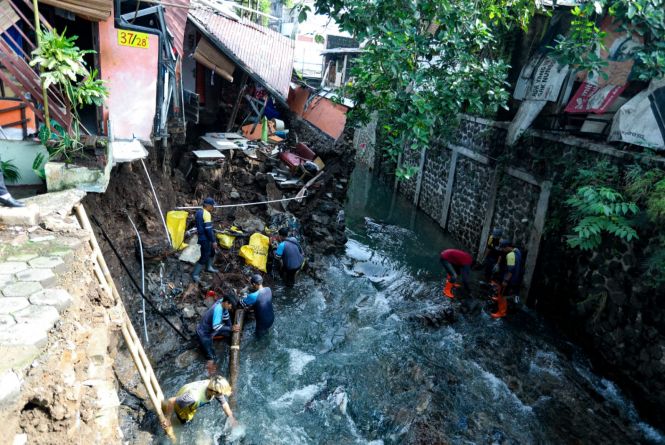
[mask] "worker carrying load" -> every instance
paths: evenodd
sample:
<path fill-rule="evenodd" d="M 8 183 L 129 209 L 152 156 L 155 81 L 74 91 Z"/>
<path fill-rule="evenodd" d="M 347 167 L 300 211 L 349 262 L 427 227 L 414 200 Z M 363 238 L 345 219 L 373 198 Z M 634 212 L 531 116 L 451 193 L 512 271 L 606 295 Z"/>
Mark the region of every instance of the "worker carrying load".
<path fill-rule="evenodd" d="M 207 272 L 215 273 L 219 271 L 213 267 L 215 252 L 215 248 L 216 238 L 213 230 L 212 217 L 212 213 L 214 210 L 215 202 L 212 198 L 208 197 L 203 200 L 202 208 L 196 211 L 195 216 L 195 220 L 198 238 L 198 243 L 201 247 L 201 255 L 198 262 L 195 265 L 192 274 L 192 280 L 197 283 L 200 281 L 200 274 L 204 267 Z"/>
<path fill-rule="evenodd" d="M 230 421 L 232 426 L 236 426 L 237 422 L 226 398 L 231 395 L 232 389 L 227 380 L 223 377 L 217 375 L 208 380 L 195 381 L 185 385 L 177 392 L 175 397 L 162 401 L 162 409 L 165 415 L 165 419 L 162 425 L 165 429 L 171 427 L 171 417 L 174 412 L 179 421 L 184 424 L 192 420 L 200 407 L 205 405 L 216 399 L 220 404 L 224 412 Z"/>
<path fill-rule="evenodd" d="M 443 295 L 449 298 L 454 298 L 453 289 L 462 286 L 465 292 L 469 293 L 469 286 L 468 282 L 470 270 L 473 260 L 472 256 L 468 253 L 464 251 L 456 249 L 446 249 L 440 253 L 440 261 L 447 274 L 443 291 Z M 461 277 L 462 284 L 459 283 Z"/>
<path fill-rule="evenodd" d="M 507 239 L 501 239 L 499 246 L 505 254 L 505 268 L 503 271 L 502 281 L 496 296 L 492 298 L 497 304 L 497 311 L 490 315 L 494 318 L 501 318 L 506 316 L 507 312 L 507 296 L 514 296 L 517 302 L 520 299 L 518 294 L 521 279 L 522 261 L 522 254 L 520 250 L 514 246 L 513 242 Z"/>
<path fill-rule="evenodd" d="M 289 229 L 285 227 L 279 229 L 278 235 L 279 243 L 274 254 L 275 258 L 280 262 L 279 268 L 280 274 L 286 287 L 294 287 L 297 273 L 302 267 L 305 261 L 304 252 L 297 239 L 289 236 Z"/>

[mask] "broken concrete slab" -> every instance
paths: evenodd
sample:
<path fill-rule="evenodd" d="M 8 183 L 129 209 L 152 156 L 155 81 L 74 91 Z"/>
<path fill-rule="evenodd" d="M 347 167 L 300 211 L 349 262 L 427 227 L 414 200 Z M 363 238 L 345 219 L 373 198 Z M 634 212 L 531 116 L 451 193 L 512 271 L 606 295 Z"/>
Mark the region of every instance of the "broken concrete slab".
<path fill-rule="evenodd" d="M 40 283 L 36 282 L 16 282 L 4 287 L 1 291 L 5 297 L 27 297 L 43 289 Z"/>
<path fill-rule="evenodd" d="M 10 314 L 21 310 L 31 305 L 27 298 L 23 297 L 7 297 L 0 300 L 0 314 Z"/>
<path fill-rule="evenodd" d="M 13 281 L 12 275 L 6 274 L 8 275 L 3 274 L 1 275 L 0 276 L 0 289 L 4 288 L 7 285 L 12 283 Z"/>
<path fill-rule="evenodd" d="M 39 256 L 35 253 L 25 253 L 23 254 L 19 254 L 10 256 L 6 258 L 7 261 L 12 262 L 27 262 Z"/>
<path fill-rule="evenodd" d="M 43 287 L 51 287 L 55 285 L 57 281 L 57 278 L 51 269 L 39 269 L 35 268 L 33 269 L 29 269 L 19 272 L 15 274 L 16 279 L 20 282 L 35 282 L 39 283 Z"/>
<path fill-rule="evenodd" d="M 47 306 L 31 305 L 12 314 L 19 325 L 24 324 L 30 325 L 47 331 L 51 329 L 55 323 L 60 317 L 56 308 L 52 306 Z"/>
<path fill-rule="evenodd" d="M 63 289 L 45 289 L 30 296 L 29 301 L 34 305 L 53 306 L 61 313 L 71 305 L 73 298 L 70 293 Z"/>
<path fill-rule="evenodd" d="M 47 193 L 24 199 L 25 204 L 33 204 L 39 206 L 39 212 L 42 218 L 55 214 L 63 216 L 71 214 L 74 206 L 79 203 L 86 196 L 86 192 L 78 189 L 63 190 L 65 191 Z"/>
<path fill-rule="evenodd" d="M 7 261 L 0 263 L 0 269 L 4 275 L 5 274 L 11 275 L 24 270 L 28 268 L 27 263 L 22 261 Z"/>
<path fill-rule="evenodd" d="M 10 225 L 32 226 L 38 224 L 40 220 L 39 211 L 39 207 L 35 205 L 29 205 L 25 207 L 11 208 L 2 206 L 0 209 L 0 223 Z"/>
<path fill-rule="evenodd" d="M 54 256 L 44 256 L 40 257 L 37 257 L 28 261 L 28 263 L 32 268 L 45 269 L 51 269 L 55 273 L 61 273 L 65 272 L 67 268 L 65 263 L 60 257 Z"/>

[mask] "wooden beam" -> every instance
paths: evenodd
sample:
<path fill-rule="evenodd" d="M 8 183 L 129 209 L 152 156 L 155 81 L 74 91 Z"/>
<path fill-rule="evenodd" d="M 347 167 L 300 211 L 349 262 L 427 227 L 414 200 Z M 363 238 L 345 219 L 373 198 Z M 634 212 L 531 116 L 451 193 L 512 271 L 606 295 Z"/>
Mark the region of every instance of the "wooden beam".
<path fill-rule="evenodd" d="M 242 73 L 239 85 L 240 87 L 231 115 L 227 123 L 226 132 L 231 132 L 236 120 L 238 111 L 243 97 L 248 77 L 248 75 L 244 70 Z"/>
<path fill-rule="evenodd" d="M 446 189 L 440 222 L 441 228 L 446 229 L 448 219 L 450 204 L 451 204 L 454 184 L 454 179 L 456 171 L 456 166 L 460 152 L 456 149 L 453 149 L 451 159 L 450 165 L 448 173 L 447 184 Z"/>
<path fill-rule="evenodd" d="M 229 382 L 233 392 L 229 398 L 229 403 L 232 409 L 236 408 L 237 383 L 240 363 L 240 344 L 244 322 L 245 313 L 244 309 L 237 309 L 235 312 L 233 325 L 237 325 L 240 326 L 240 331 L 232 333 L 231 344 L 229 352 Z"/>
<path fill-rule="evenodd" d="M 523 282 L 525 296 L 528 298 L 531 286 L 531 283 L 535 269 L 542 235 L 544 228 L 552 185 L 551 181 L 543 181 L 537 205 L 530 237 L 527 248 L 528 252 L 525 264 L 525 270 Z"/>
<path fill-rule="evenodd" d="M 478 250 L 476 258 L 479 262 L 482 257 L 486 247 L 486 242 L 489 236 L 496 205 L 496 200 L 500 176 L 501 176 L 499 168 L 497 166 L 494 170 L 490 187 L 488 202 L 480 238 Z"/>

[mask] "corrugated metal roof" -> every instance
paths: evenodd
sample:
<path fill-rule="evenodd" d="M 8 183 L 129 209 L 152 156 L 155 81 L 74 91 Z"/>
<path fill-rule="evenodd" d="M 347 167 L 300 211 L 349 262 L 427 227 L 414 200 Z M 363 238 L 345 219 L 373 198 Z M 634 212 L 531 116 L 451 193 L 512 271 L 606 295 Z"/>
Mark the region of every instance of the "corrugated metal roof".
<path fill-rule="evenodd" d="M 164 6 L 165 10 L 165 18 L 169 32 L 174 36 L 174 45 L 177 52 L 183 57 L 185 56 L 183 53 L 183 45 L 186 22 L 187 22 L 188 8 L 190 4 L 190 0 L 169 0 L 168 4 L 174 6 Z"/>
<path fill-rule="evenodd" d="M 285 102 L 288 95 L 293 66 L 294 50 L 294 44 L 292 40 L 268 28 L 256 24 L 244 19 L 234 20 L 206 8 L 190 10 L 189 15 L 195 25 L 216 45 L 237 64 L 282 101 Z"/>

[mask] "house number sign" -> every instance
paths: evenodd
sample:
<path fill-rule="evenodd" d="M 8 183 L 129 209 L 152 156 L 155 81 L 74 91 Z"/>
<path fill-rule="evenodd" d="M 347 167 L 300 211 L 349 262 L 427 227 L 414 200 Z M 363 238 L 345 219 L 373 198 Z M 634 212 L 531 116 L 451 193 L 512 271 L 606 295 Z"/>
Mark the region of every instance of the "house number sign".
<path fill-rule="evenodd" d="M 126 30 L 118 30 L 118 44 L 122 46 L 127 46 L 147 49 L 149 46 L 149 34 Z"/>

